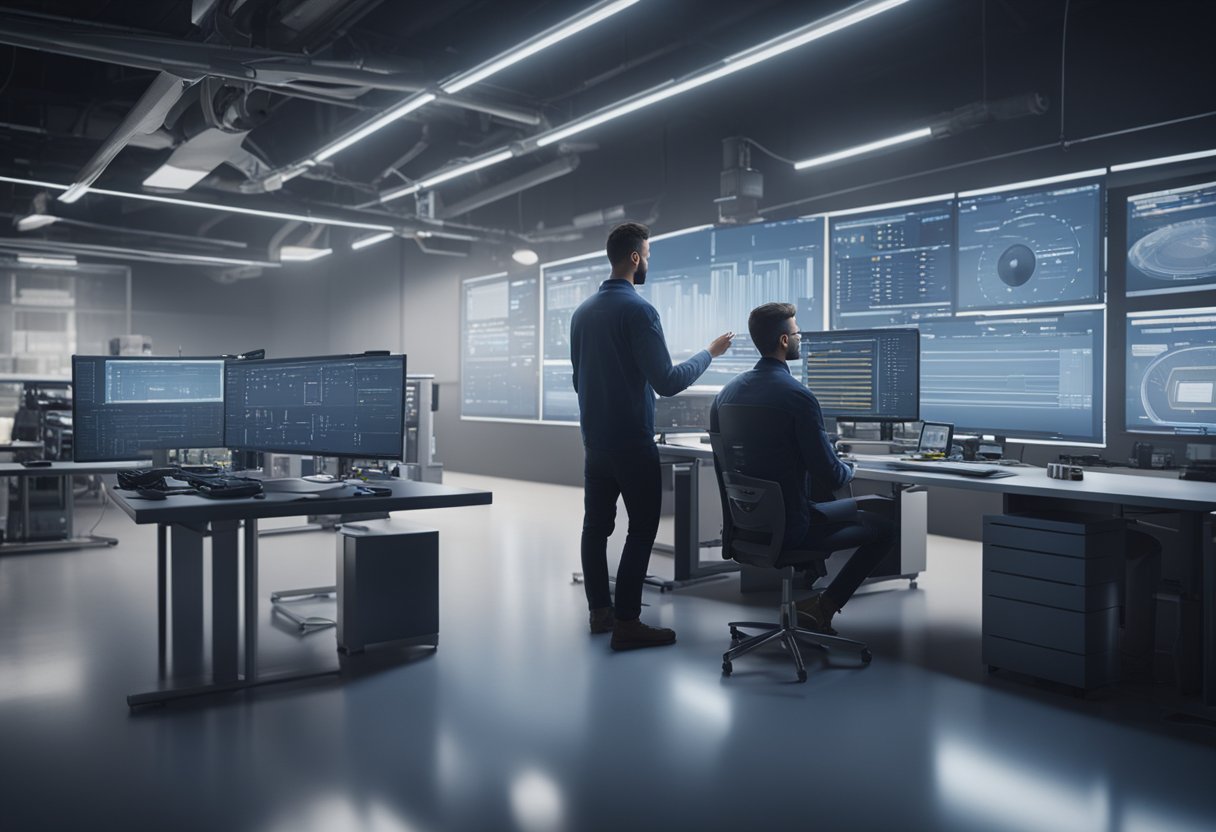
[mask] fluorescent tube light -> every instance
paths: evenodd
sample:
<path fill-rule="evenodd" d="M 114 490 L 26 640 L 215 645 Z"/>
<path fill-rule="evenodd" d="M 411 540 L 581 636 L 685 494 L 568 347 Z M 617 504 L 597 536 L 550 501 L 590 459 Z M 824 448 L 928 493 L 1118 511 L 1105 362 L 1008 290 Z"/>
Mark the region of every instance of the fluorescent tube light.
<path fill-rule="evenodd" d="M 57 256 L 33 254 L 18 254 L 18 262 L 23 264 L 75 268 L 78 264 L 75 256 Z"/>
<path fill-rule="evenodd" d="M 1153 166 L 1171 164 L 1216 156 L 1216 149 L 1207 150 L 1120 164 L 1110 166 L 1110 172 L 1119 172 Z"/>
<path fill-rule="evenodd" d="M 87 185 L 78 182 L 73 184 L 64 191 L 58 198 L 59 201 L 68 204 L 76 202 L 87 193 L 89 189 Z"/>
<path fill-rule="evenodd" d="M 22 232 L 34 230 L 48 226 L 58 221 L 59 217 L 50 214 L 40 213 L 36 213 L 20 217 L 16 224 L 17 230 Z"/>
<path fill-rule="evenodd" d="M 457 166 L 381 196 L 381 202 L 387 202 L 434 186 L 512 158 L 514 154 L 512 150 L 506 149 Z"/>
<path fill-rule="evenodd" d="M 962 198 L 1042 186 L 1087 178 L 1101 177 L 1107 172 L 1104 167 L 1085 171 L 991 187 L 963 192 L 959 192 L 958 196 Z"/>
<path fill-rule="evenodd" d="M 332 249 L 326 248 L 314 248 L 306 246 L 283 246 L 280 250 L 280 260 L 283 262 L 308 262 L 322 258 L 332 253 Z"/>
<path fill-rule="evenodd" d="M 496 57 L 441 84 L 441 88 L 445 93 L 454 94 L 510 66 L 602 21 L 635 4 L 639 0 L 615 0 L 594 5 L 554 27 L 531 38 Z"/>
<path fill-rule="evenodd" d="M 394 236 L 394 232 L 382 232 L 354 241 L 351 245 L 351 250 L 359 250 L 370 247 L 390 239 Z"/>
<path fill-rule="evenodd" d="M 324 161 L 412 112 L 435 100 L 436 96 L 430 92 L 413 96 L 351 133 L 327 146 L 312 156 L 309 161 L 316 162 Z"/>
<path fill-rule="evenodd" d="M 185 191 L 191 188 L 211 173 L 209 170 L 197 170 L 182 168 L 166 163 L 161 166 L 144 180 L 142 184 L 146 187 L 167 190 Z"/>
<path fill-rule="evenodd" d="M 908 0 L 880 0 L 876 2 L 863 2 L 823 19 L 791 31 L 751 48 L 727 57 L 712 67 L 704 69 L 681 80 L 674 80 L 588 115 L 540 136 L 536 141 L 537 147 L 544 147 L 596 126 L 732 74 L 780 55 L 903 4 Z"/>
<path fill-rule="evenodd" d="M 827 212 L 824 216 L 832 218 L 899 208 L 953 199 L 955 196 L 954 192 L 912 199 L 853 208 L 836 211 Z"/>
<path fill-rule="evenodd" d="M 804 170 L 808 168 L 827 164 L 881 149 L 931 136 L 933 130 L 929 127 L 922 128 L 831 153 L 799 161 L 794 164 L 795 170 Z"/>
<path fill-rule="evenodd" d="M 514 251 L 511 258 L 517 263 L 527 266 L 534 265 L 539 262 L 539 256 L 536 251 L 530 248 L 519 248 Z"/>

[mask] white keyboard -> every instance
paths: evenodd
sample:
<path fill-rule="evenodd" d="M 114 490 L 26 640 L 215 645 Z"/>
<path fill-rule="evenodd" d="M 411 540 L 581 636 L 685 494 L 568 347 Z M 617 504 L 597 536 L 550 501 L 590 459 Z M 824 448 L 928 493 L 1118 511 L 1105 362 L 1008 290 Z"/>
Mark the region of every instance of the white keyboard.
<path fill-rule="evenodd" d="M 934 473 L 945 473 L 980 478 L 1012 476 L 1016 473 L 1002 466 L 962 462 L 938 461 L 892 460 L 885 464 L 890 468 L 896 470 L 916 471 Z"/>

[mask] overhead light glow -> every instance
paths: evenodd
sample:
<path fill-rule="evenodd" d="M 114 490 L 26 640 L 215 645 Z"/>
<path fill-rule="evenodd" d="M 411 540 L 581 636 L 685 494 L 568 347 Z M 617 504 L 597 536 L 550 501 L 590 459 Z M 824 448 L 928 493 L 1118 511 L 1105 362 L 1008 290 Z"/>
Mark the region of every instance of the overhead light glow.
<path fill-rule="evenodd" d="M 1216 149 L 1189 153 L 1119 164 L 1110 166 L 1110 172 L 1118 172 L 1154 166 L 1171 164 L 1216 156 Z"/>
<path fill-rule="evenodd" d="M 528 248 L 519 248 L 514 251 L 511 258 L 517 263 L 527 266 L 534 265 L 539 262 L 539 256 L 535 250 Z"/>
<path fill-rule="evenodd" d="M 933 130 L 928 127 L 922 128 L 850 148 L 796 162 L 794 166 L 795 170 L 804 170 L 808 168 L 828 164 L 881 149 L 931 136 Z"/>
<path fill-rule="evenodd" d="M 514 154 L 512 150 L 506 149 L 452 168 L 397 190 L 389 192 L 381 196 L 381 202 L 387 202 L 426 189 L 512 158 Z"/>
<path fill-rule="evenodd" d="M 57 256 L 34 254 L 18 254 L 18 262 L 23 264 L 71 268 L 78 265 L 76 258 L 73 256 Z"/>
<path fill-rule="evenodd" d="M 68 204 L 74 203 L 86 194 L 89 190 L 87 185 L 78 182 L 67 188 L 58 198 L 59 201 Z"/>
<path fill-rule="evenodd" d="M 314 162 L 324 161 L 414 111 L 435 100 L 436 96 L 431 93 L 423 93 L 411 97 L 353 132 L 324 148 L 308 160 Z"/>
<path fill-rule="evenodd" d="M 678 81 L 674 80 L 553 130 L 536 139 L 537 147 L 544 147 L 591 128 L 730 75 L 785 53 L 901 5 L 908 0 L 880 0 L 876 2 L 861 3 L 825 19 L 791 31 L 751 48 L 727 57 L 714 66 L 700 71 Z"/>
<path fill-rule="evenodd" d="M 351 245 L 351 250 L 359 250 L 370 247 L 390 239 L 394 236 L 394 232 L 382 232 L 355 241 Z"/>
<path fill-rule="evenodd" d="M 617 0 L 613 2 L 599 3 L 568 19 L 549 30 L 545 31 L 498 56 L 441 84 L 441 89 L 448 94 L 454 94 L 504 69 L 602 21 L 635 4 L 639 0 Z"/>
<path fill-rule="evenodd" d="M 1099 177 L 1105 175 L 1106 168 L 1099 168 L 1079 172 L 985 188 L 958 193 L 958 197 L 963 198 L 1043 186 L 1081 179 Z"/>
<path fill-rule="evenodd" d="M 210 174 L 209 170 L 197 170 L 182 168 L 167 163 L 162 165 L 141 183 L 146 187 L 167 190 L 183 191 L 188 190 Z"/>
<path fill-rule="evenodd" d="M 58 221 L 59 217 L 50 214 L 36 213 L 20 217 L 16 224 L 17 230 L 22 232 L 34 230 L 48 226 Z"/>
<path fill-rule="evenodd" d="M 280 260 L 283 262 L 310 262 L 321 258 L 327 256 L 332 253 L 332 249 L 328 248 L 316 248 L 305 246 L 283 246 L 280 250 Z"/>

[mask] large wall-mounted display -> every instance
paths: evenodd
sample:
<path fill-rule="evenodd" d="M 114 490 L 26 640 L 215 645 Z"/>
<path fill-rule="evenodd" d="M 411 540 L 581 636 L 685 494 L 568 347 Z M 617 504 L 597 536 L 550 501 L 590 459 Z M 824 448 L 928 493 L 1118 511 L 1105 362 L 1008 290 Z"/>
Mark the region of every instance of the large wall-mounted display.
<path fill-rule="evenodd" d="M 1128 296 L 1166 294 L 1216 288 L 1216 182 L 1212 182 L 1133 196 L 1127 202 L 1127 250 L 1126 275 Z"/>
<path fill-rule="evenodd" d="M 1130 432 L 1167 434 L 1190 437 L 1216 438 L 1216 308 L 1203 308 L 1130 313 L 1127 320 L 1126 392 L 1126 429 Z"/>
<path fill-rule="evenodd" d="M 1104 310 L 1085 311 L 927 322 L 921 324 L 921 419 L 954 423 L 959 432 L 993 434 L 1013 438 L 1046 440 L 1084 444 L 1104 443 Z"/>
<path fill-rule="evenodd" d="M 539 301 L 537 277 L 500 275 L 465 280 L 462 285 L 462 321 L 461 413 L 463 417 L 535 420 L 538 416 L 538 374 L 537 370 Z"/>
<path fill-rule="evenodd" d="M 953 311 L 954 261 L 954 225 L 953 200 L 938 198 L 833 216 L 830 220 L 831 266 L 831 328 L 854 329 L 909 324 L 934 317 L 949 316 Z"/>
<path fill-rule="evenodd" d="M 1102 275 L 1102 188 L 1097 180 L 1064 182 L 1031 188 L 1012 187 L 960 195 L 958 202 L 958 263 L 956 304 L 959 310 L 995 310 L 1101 301 Z"/>

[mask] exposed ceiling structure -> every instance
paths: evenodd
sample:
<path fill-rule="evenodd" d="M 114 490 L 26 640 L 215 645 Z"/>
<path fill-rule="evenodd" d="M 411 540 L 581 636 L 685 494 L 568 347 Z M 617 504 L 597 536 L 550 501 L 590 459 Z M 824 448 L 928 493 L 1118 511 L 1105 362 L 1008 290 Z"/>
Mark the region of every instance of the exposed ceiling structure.
<path fill-rule="evenodd" d="M 582 2 L 474 0 L 166 0 L 160 3 L 18 0 L 0 6 L 0 251 L 60 252 L 88 259 L 148 260 L 210 269 L 214 277 L 239 280 L 284 263 L 399 236 L 413 238 L 425 253 L 464 255 L 477 243 L 503 247 L 572 240 L 625 216 L 656 219 L 675 178 L 649 176 L 648 147 L 666 143 L 669 124 L 694 123 L 712 146 L 740 130 L 804 157 L 835 149 L 832 125 L 790 142 L 807 120 L 789 102 L 806 100 L 806 111 L 831 118 L 834 107 L 855 136 L 921 119 L 934 138 L 1050 110 L 1066 4 L 1050 0 L 958 4 L 939 0 L 867 0 L 853 5 L 822 0 L 586 0 Z M 864 90 L 887 117 L 866 119 L 857 108 L 857 90 Z M 1072 0 L 1073 20 L 1094 19 L 1099 0 Z M 891 79 L 910 72 L 925 73 L 915 91 L 891 89 Z M 627 199 L 603 187 L 611 179 L 632 180 Z M 717 190 L 719 169 L 698 171 Z"/>

